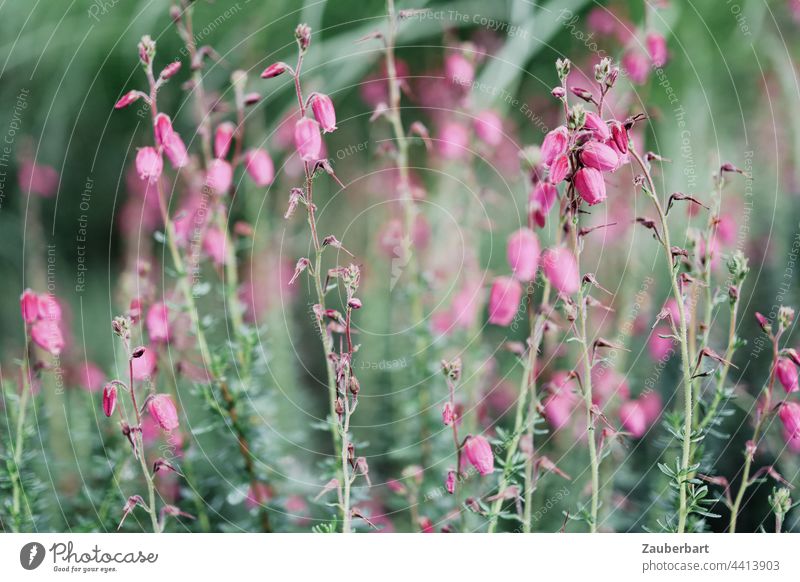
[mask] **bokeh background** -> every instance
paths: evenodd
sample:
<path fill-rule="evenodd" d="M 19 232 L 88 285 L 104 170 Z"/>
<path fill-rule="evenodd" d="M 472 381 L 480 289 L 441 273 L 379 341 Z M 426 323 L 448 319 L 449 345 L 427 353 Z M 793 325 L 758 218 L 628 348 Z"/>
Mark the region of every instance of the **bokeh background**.
<path fill-rule="evenodd" d="M 646 26 L 667 36 L 671 58 L 663 74 L 635 87 L 631 108 L 649 112 L 646 148 L 670 160 L 656 176 L 664 190 L 708 196 L 712 174 L 722 161 L 731 161 L 753 175 L 726 190 L 723 207 L 733 215 L 752 270 L 743 292 L 742 337 L 752 342 L 760 334 L 751 313 L 798 303 L 796 253 L 800 143 L 797 8 L 782 0 L 670 1 L 657 10 L 640 1 L 517 0 L 428 2 L 399 2 L 399 8 L 431 8 L 431 15 L 412 18 L 401 25 L 398 56 L 407 63 L 415 95 L 404 97 L 406 123 L 421 118 L 435 135 L 444 115 L 460 116 L 436 89 L 445 51 L 467 40 L 480 51 L 476 82 L 492 90 L 472 89 L 471 109 L 492 108 L 501 113 L 508 139 L 495 151 L 478 151 L 465 163 L 446 162 L 415 147 L 412 157 L 425 197 L 430 278 L 443 278 L 428 306 L 432 314 L 456 284 L 455 266 L 474 261 L 485 288 L 490 274 L 503 272 L 505 236 L 525 219 L 526 186 L 517 151 L 540 142 L 561 113 L 548 93 L 556 81 L 553 62 L 564 55 L 589 72 L 599 53 L 619 59 L 626 47 L 618 38 L 593 31 L 590 12 L 604 6 L 635 30 Z M 238 68 L 249 72 L 248 88 L 263 95 L 247 120 L 247 141 L 270 150 L 279 176 L 266 192 L 243 179 L 231 217 L 251 224 L 255 235 L 241 245 L 249 260 L 240 274 L 258 299 L 259 359 L 245 414 L 254 427 L 258 469 L 271 484 L 270 500 L 286 529 L 304 530 L 325 521 L 328 507 L 313 500 L 324 480 L 329 434 L 313 426 L 324 421 L 327 401 L 319 382 L 325 371 L 308 310 L 311 295 L 305 283 L 290 291 L 285 287 L 295 261 L 309 246 L 302 219 L 287 223 L 282 217 L 297 170 L 286 152 L 286 117 L 295 103 L 290 82 L 261 82 L 258 73 L 275 60 L 294 61 L 294 26 L 306 21 L 315 32 L 305 72 L 306 85 L 332 95 L 341 129 L 326 138 L 327 151 L 347 191 L 325 184 L 319 188 L 320 221 L 365 264 L 365 308 L 359 315 L 362 400 L 354 431 L 370 463 L 373 487 L 363 503 L 397 530 L 415 529 L 407 500 L 385 486 L 420 461 L 420 449 L 430 448 L 418 511 L 437 520 L 446 514 L 442 500 L 425 494 L 437 488 L 448 463 L 434 459 L 448 439 L 434 423 L 447 389 L 436 371 L 439 360 L 468 345 L 474 425 L 502 425 L 514 401 L 495 386 L 518 373 L 507 353 L 491 358 L 508 332 L 487 327 L 481 311 L 480 333 L 429 344 L 426 372 L 413 384 L 409 379 L 414 322 L 394 298 L 390 261 L 381 259 L 381 239 L 393 214 L 390 165 L 383 150 L 388 128 L 370 121 L 369 78 L 379 72 L 382 55 L 378 42 L 355 42 L 386 25 L 382 0 L 219 0 L 196 2 L 194 21 L 198 44 L 212 46 L 219 55 L 204 68 L 204 82 L 214 96 L 231 101 L 230 74 Z M 156 39 L 161 63 L 181 57 L 185 67 L 159 96 L 161 109 L 169 112 L 191 148 L 197 148 L 191 99 L 179 88 L 191 75 L 165 1 L 37 0 L 0 4 L 0 131 L 3 135 L 0 194 L 0 356 L 5 395 L 13 392 L 24 337 L 17 300 L 24 287 L 52 285 L 70 315 L 69 345 L 63 357 L 64 386 L 45 386 L 38 397 L 28 461 L 38 504 L 31 530 L 114 529 L 124 497 L 123 449 L 100 414 L 98 393 L 84 381 L 87 362 L 95 364 L 107 379 L 119 371 L 119 355 L 109 324 L 113 316 L 126 311 L 137 258 L 151 258 L 158 286 L 171 277 L 163 249 L 137 206 L 129 172 L 136 149 L 150 141 L 148 116 L 112 107 L 123 91 L 144 86 L 135 46 L 145 33 Z M 248 486 L 235 471 L 235 442 L 224 437 L 229 428 L 205 413 L 199 391 L 174 372 L 181 353 L 164 355 L 160 381 L 180 384 L 181 406 L 188 421 L 186 448 L 194 474 L 193 487 L 174 493 L 204 519 L 173 526 L 179 531 L 255 529 L 257 520 L 245 500 Z M 655 467 L 665 437 L 656 433 L 605 462 L 616 493 L 607 502 L 607 526 L 617 531 L 654 529 L 663 477 Z M 654 315 L 668 290 L 653 264 L 657 249 L 643 230 L 616 240 L 602 238 L 592 256 L 620 311 L 628 314 L 644 277 L 652 274 L 643 309 Z M 767 372 L 768 356 L 746 347 L 738 354 L 732 380 L 740 396 L 709 454 L 717 473 L 734 479 L 749 430 L 746 413 Z M 582 495 L 582 478 L 568 484 L 548 474 L 536 495 L 559 500 L 537 528 L 555 532 Z M 25 160 L 53 167 L 58 174 L 57 196 L 28 196 L 20 184 L 20 166 Z M 763 484 L 750 496 L 739 527 L 754 532 L 766 522 L 771 484 Z M 633 390 L 654 372 L 639 338 L 632 338 L 624 367 Z M 216 286 L 203 299 L 212 336 L 223 347 L 228 336 L 222 295 Z M 551 445 L 566 472 L 580 475 L 586 460 L 556 438 Z M 678 366 L 671 361 L 657 382 L 666 406 L 671 407 Z M 785 451 L 780 462 L 784 476 L 795 481 L 800 463 Z M 5 452 L 12 417 L 4 413 L 0 428 Z M 639 273 L 633 284 L 619 285 L 624 273 Z M 215 282 L 215 267 L 206 264 L 203 276 Z M 481 518 L 473 515 L 470 528 L 480 530 Z"/>

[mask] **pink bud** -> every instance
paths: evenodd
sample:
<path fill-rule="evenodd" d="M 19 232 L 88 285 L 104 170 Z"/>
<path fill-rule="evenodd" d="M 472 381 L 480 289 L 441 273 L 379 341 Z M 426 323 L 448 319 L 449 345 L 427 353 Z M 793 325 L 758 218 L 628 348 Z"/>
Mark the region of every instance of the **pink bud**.
<path fill-rule="evenodd" d="M 512 322 L 519 307 L 522 294 L 522 287 L 518 280 L 509 277 L 497 277 L 494 281 L 491 289 L 489 301 L 489 323 L 501 326 L 507 326 Z"/>
<path fill-rule="evenodd" d="M 633 400 L 623 403 L 620 407 L 619 412 L 620 422 L 625 431 L 629 432 L 634 438 L 639 438 L 643 436 L 647 430 L 647 415 L 639 400 Z"/>
<path fill-rule="evenodd" d="M 156 343 L 169 341 L 169 311 L 167 305 L 161 302 L 152 305 L 148 311 L 146 319 L 146 325 L 150 341 Z"/>
<path fill-rule="evenodd" d="M 325 133 L 330 133 L 337 129 L 336 124 L 336 116 L 333 103 L 329 96 L 321 93 L 315 93 L 312 97 L 311 102 L 311 106 L 313 114 Z"/>
<path fill-rule="evenodd" d="M 585 120 L 584 128 L 592 132 L 597 141 L 604 142 L 611 138 L 611 131 L 609 128 L 607 123 L 595 112 L 587 112 Z"/>
<path fill-rule="evenodd" d="M 624 126 L 619 122 L 613 120 L 610 125 L 613 144 L 614 144 L 618 152 L 625 155 L 628 151 L 628 146 L 629 140 L 628 133 Z"/>
<path fill-rule="evenodd" d="M 633 50 L 627 52 L 623 57 L 621 63 L 626 73 L 633 83 L 642 85 L 648 80 L 650 66 L 646 56 L 637 51 Z"/>
<path fill-rule="evenodd" d="M 778 360 L 775 371 L 777 377 L 783 387 L 787 393 L 796 392 L 800 390 L 800 386 L 798 383 L 798 372 L 794 363 L 788 358 L 781 357 Z"/>
<path fill-rule="evenodd" d="M 145 180 L 151 183 L 155 183 L 160 178 L 163 168 L 163 161 L 159 153 L 152 147 L 139 148 L 136 158 L 136 169 L 140 179 Z"/>
<path fill-rule="evenodd" d="M 590 167 L 584 167 L 577 171 L 574 177 L 574 183 L 575 187 L 582 199 L 590 205 L 598 204 L 606 199 L 606 188 L 602 173 L 598 170 Z"/>
<path fill-rule="evenodd" d="M 226 157 L 229 151 L 236 128 L 234 124 L 230 122 L 223 122 L 217 126 L 215 133 L 214 146 L 214 153 L 216 158 L 222 158 Z"/>
<path fill-rule="evenodd" d="M 667 42 L 663 35 L 651 31 L 646 38 L 646 46 L 652 62 L 655 67 L 663 67 L 668 62 L 668 55 Z"/>
<path fill-rule="evenodd" d="M 595 141 L 590 141 L 584 145 L 580 155 L 581 162 L 586 166 L 602 171 L 613 171 L 619 166 L 619 157 L 613 149 L 603 143 Z"/>
<path fill-rule="evenodd" d="M 549 167 L 555 160 L 566 152 L 569 140 L 568 129 L 564 126 L 560 126 L 546 134 L 541 147 L 542 162 Z"/>
<path fill-rule="evenodd" d="M 452 53 L 445 58 L 444 68 L 446 77 L 451 83 L 464 86 L 472 85 L 474 78 L 474 65 L 465 56 L 459 53 Z"/>
<path fill-rule="evenodd" d="M 770 322 L 765 316 L 758 312 L 755 312 L 755 317 L 760 326 L 764 332 L 768 334 L 771 333 L 772 326 Z"/>
<path fill-rule="evenodd" d="M 148 400 L 148 410 L 151 416 L 162 429 L 169 432 L 175 429 L 179 426 L 178 415 L 175 405 L 169 395 L 163 394 L 157 394 Z"/>
<path fill-rule="evenodd" d="M 534 189 L 529 198 L 529 207 L 533 220 L 540 228 L 544 227 L 547 215 L 554 204 L 558 197 L 558 190 L 554 185 L 546 182 L 540 182 Z"/>
<path fill-rule="evenodd" d="M 797 438 L 800 433 L 800 405 L 796 402 L 783 402 L 779 408 L 779 417 L 783 425 L 785 432 L 793 438 Z"/>
<path fill-rule="evenodd" d="M 445 426 L 451 426 L 455 419 L 455 412 L 451 403 L 449 401 L 445 403 L 442 412 L 442 421 Z"/>
<path fill-rule="evenodd" d="M 181 61 L 174 61 L 168 65 L 161 71 L 160 76 L 163 79 L 168 79 L 175 75 L 180 70 L 181 66 Z"/>
<path fill-rule="evenodd" d="M 535 279 L 538 267 L 540 254 L 540 246 L 536 234 L 528 228 L 521 228 L 510 236 L 507 245 L 507 259 L 515 277 L 521 281 L 531 281 Z"/>
<path fill-rule="evenodd" d="M 450 470 L 447 474 L 445 485 L 447 492 L 452 495 L 454 493 L 456 484 L 456 474 L 454 470 Z"/>
<path fill-rule="evenodd" d="M 117 398 L 117 388 L 115 384 L 110 383 L 103 386 L 102 405 L 104 414 L 108 417 L 112 416 L 116 408 Z"/>
<path fill-rule="evenodd" d="M 294 138 L 296 148 L 303 161 L 316 161 L 319 157 L 322 145 L 319 124 L 314 120 L 307 118 L 302 118 L 295 124 Z"/>
<path fill-rule="evenodd" d="M 246 170 L 251 178 L 258 186 L 263 187 L 268 186 L 274 179 L 274 167 L 273 162 L 267 151 L 263 149 L 255 149 L 247 152 L 245 158 Z"/>
<path fill-rule="evenodd" d="M 478 114 L 474 122 L 474 127 L 477 137 L 490 146 L 497 146 L 502 142 L 503 136 L 503 131 L 502 118 L 495 112 L 490 110 L 486 110 Z"/>
<path fill-rule="evenodd" d="M 39 301 L 37 296 L 31 289 L 26 289 L 22 294 L 20 298 L 20 307 L 23 320 L 26 324 L 30 324 L 36 321 L 39 317 Z"/>
<path fill-rule="evenodd" d="M 556 290 L 567 295 L 571 295 L 578 291 L 580 284 L 580 277 L 577 262 L 572 252 L 563 247 L 547 249 L 542 256 L 542 262 L 544 273 L 547 278 Z"/>
<path fill-rule="evenodd" d="M 270 79 L 281 75 L 290 69 L 289 65 L 283 62 L 277 62 L 270 65 L 262 72 L 261 77 L 265 79 Z"/>
<path fill-rule="evenodd" d="M 141 97 L 141 92 L 134 90 L 128 92 L 121 98 L 117 101 L 115 105 L 115 109 L 119 109 L 124 108 L 136 101 Z"/>
<path fill-rule="evenodd" d="M 157 145 L 162 145 L 165 139 L 174 132 L 170 117 L 163 113 L 159 113 L 154 121 L 154 136 Z"/>
<path fill-rule="evenodd" d="M 209 165 L 206 175 L 206 185 L 220 195 L 228 191 L 233 181 L 233 170 L 230 164 L 224 160 L 216 158 Z"/>
<path fill-rule="evenodd" d="M 467 460 L 476 468 L 481 475 L 488 475 L 494 472 L 494 461 L 493 454 L 490 443 L 482 436 L 475 436 L 469 435 L 463 446 Z"/>
<path fill-rule="evenodd" d="M 35 344 L 54 356 L 59 356 L 65 344 L 62 334 L 57 321 L 50 319 L 36 321 L 31 328 L 31 337 Z"/>
<path fill-rule="evenodd" d="M 564 154 L 555 159 L 550 168 L 550 172 L 547 180 L 552 184 L 558 184 L 566 178 L 570 168 L 569 156 Z"/>

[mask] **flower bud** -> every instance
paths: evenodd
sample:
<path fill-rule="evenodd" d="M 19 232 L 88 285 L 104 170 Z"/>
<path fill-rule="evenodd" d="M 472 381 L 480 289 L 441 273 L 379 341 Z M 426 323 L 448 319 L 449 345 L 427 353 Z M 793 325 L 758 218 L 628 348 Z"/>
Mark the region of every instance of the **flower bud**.
<path fill-rule="evenodd" d="M 177 428 L 179 424 L 177 409 L 170 396 L 165 394 L 157 394 L 150 398 L 147 404 L 148 411 L 157 424 L 164 430 L 169 432 Z"/>
<path fill-rule="evenodd" d="M 102 403 L 103 411 L 106 417 L 111 417 L 116 409 L 117 397 L 117 389 L 116 385 L 112 383 L 108 383 L 103 387 Z"/>
<path fill-rule="evenodd" d="M 578 103 L 569 110 L 568 117 L 568 128 L 573 131 L 576 131 L 582 129 L 586 123 L 587 113 L 583 105 Z"/>
<path fill-rule="evenodd" d="M 798 383 L 798 371 L 796 365 L 788 358 L 782 357 L 777 360 L 775 370 L 776 376 L 787 393 L 796 392 L 800 390 L 800 386 Z"/>
<path fill-rule="evenodd" d="M 487 440 L 482 436 L 475 436 L 469 435 L 463 445 L 467 460 L 473 465 L 480 475 L 488 475 L 494 472 L 494 458 L 491 446 Z"/>
<path fill-rule="evenodd" d="M 566 93 L 565 89 L 560 86 L 556 86 L 558 87 L 553 88 L 551 92 L 552 96 L 557 99 L 562 99 L 565 97 Z"/>
<path fill-rule="evenodd" d="M 571 61 L 568 59 L 557 59 L 556 64 L 557 73 L 561 81 L 564 81 L 569 74 L 571 69 Z"/>
<path fill-rule="evenodd" d="M 535 279 L 540 257 L 540 246 L 536 234 L 531 230 L 527 228 L 521 228 L 509 237 L 507 247 L 507 259 L 513 273 L 516 278 L 521 281 L 531 281 Z"/>
<path fill-rule="evenodd" d="M 445 485 L 447 492 L 452 495 L 454 493 L 456 485 L 456 474 L 454 470 L 450 470 L 447 474 Z"/>
<path fill-rule="evenodd" d="M 268 66 L 261 74 L 261 78 L 268 79 L 274 78 L 288 71 L 292 68 L 287 64 L 283 62 L 277 62 Z"/>
<path fill-rule="evenodd" d="M 445 426 L 451 426 L 455 420 L 455 412 L 452 403 L 448 401 L 444 405 L 442 411 L 442 421 Z"/>
<path fill-rule="evenodd" d="M 40 320 L 33 324 L 31 328 L 31 339 L 41 348 L 54 356 L 59 356 L 65 344 L 64 339 L 57 321 L 50 319 L 45 320 Z"/>
<path fill-rule="evenodd" d="M 769 501 L 772 507 L 773 511 L 776 515 L 784 516 L 790 510 L 792 505 L 791 492 L 786 486 L 773 491 L 773 494 L 769 497 Z"/>
<path fill-rule="evenodd" d="M 266 150 L 260 148 L 251 150 L 246 153 L 245 160 L 246 171 L 253 181 L 260 187 L 264 187 L 270 185 L 274 179 L 274 166 L 271 158 Z"/>
<path fill-rule="evenodd" d="M 124 108 L 136 101 L 143 95 L 140 92 L 135 90 L 131 90 L 121 97 L 115 104 L 115 109 L 119 109 Z"/>
<path fill-rule="evenodd" d="M 307 118 L 303 118 L 298 120 L 295 126 L 294 136 L 295 144 L 298 153 L 304 161 L 316 161 L 319 157 L 322 145 L 319 124 L 314 120 Z"/>
<path fill-rule="evenodd" d="M 755 317 L 761 328 L 764 333 L 768 334 L 768 335 L 772 333 L 772 326 L 769 320 L 765 316 L 758 312 L 755 312 Z"/>
<path fill-rule="evenodd" d="M 26 324 L 31 324 L 37 320 L 39 316 L 39 300 L 36 294 L 31 289 L 26 289 L 22 294 L 20 298 L 20 307 L 23 320 Z"/>
<path fill-rule="evenodd" d="M 781 329 L 785 329 L 789 328 L 795 316 L 795 312 L 793 308 L 788 306 L 782 306 L 779 308 L 778 319 L 779 326 Z"/>
<path fill-rule="evenodd" d="M 603 143 L 596 141 L 590 141 L 584 145 L 580 155 L 581 162 L 585 165 L 603 172 L 615 170 L 619 164 L 619 157 L 613 149 Z"/>
<path fill-rule="evenodd" d="M 301 51 L 305 52 L 310 45 L 311 37 L 312 32 L 310 27 L 306 23 L 301 23 L 296 27 L 295 32 L 295 37 L 301 50 Z"/>
<path fill-rule="evenodd" d="M 788 436 L 795 438 L 800 434 L 800 404 L 791 401 L 781 403 L 779 407 L 779 417 L 784 429 Z"/>
<path fill-rule="evenodd" d="M 138 45 L 138 51 L 140 62 L 145 65 L 148 65 L 152 60 L 156 52 L 156 44 L 149 35 L 144 35 Z"/>
<path fill-rule="evenodd" d="M 215 133 L 214 146 L 214 154 L 216 158 L 225 158 L 229 152 L 230 148 L 236 128 L 234 124 L 230 122 L 223 122 L 217 126 Z"/>
<path fill-rule="evenodd" d="M 606 199 L 606 188 L 602 173 L 598 170 L 590 167 L 584 167 L 577 171 L 573 179 L 575 187 L 582 199 L 590 205 L 598 204 Z"/>
<path fill-rule="evenodd" d="M 311 102 L 311 106 L 313 114 L 325 133 L 330 133 L 337 129 L 336 124 L 336 116 L 334 107 L 332 101 L 329 96 L 319 93 L 315 93 L 312 97 Z"/>
<path fill-rule="evenodd" d="M 589 90 L 579 87 L 571 87 L 570 89 L 573 94 L 577 97 L 587 102 L 593 102 L 594 98 L 592 94 Z"/>
<path fill-rule="evenodd" d="M 610 122 L 611 136 L 616 149 L 622 154 L 628 153 L 629 141 L 628 133 L 623 124 L 617 121 Z"/>
<path fill-rule="evenodd" d="M 522 295 L 522 287 L 518 280 L 508 277 L 497 277 L 494 281 L 491 289 L 489 301 L 489 323 L 501 326 L 508 326 L 513 320 L 518 309 Z"/>
<path fill-rule="evenodd" d="M 576 260 L 573 254 L 567 249 L 563 247 L 557 247 L 546 250 L 542 256 L 542 264 L 545 275 L 555 289 L 564 294 L 571 295 L 578 291 L 580 284 L 580 277 Z"/>
<path fill-rule="evenodd" d="M 138 150 L 135 163 L 137 172 L 141 180 L 146 180 L 151 183 L 155 183 L 160 177 L 163 169 L 163 161 L 160 154 L 152 147 L 147 146 Z"/>
<path fill-rule="evenodd" d="M 160 74 L 160 78 L 164 80 L 168 79 L 175 75 L 180 70 L 181 66 L 181 61 L 174 61 L 168 65 L 162 70 Z"/>

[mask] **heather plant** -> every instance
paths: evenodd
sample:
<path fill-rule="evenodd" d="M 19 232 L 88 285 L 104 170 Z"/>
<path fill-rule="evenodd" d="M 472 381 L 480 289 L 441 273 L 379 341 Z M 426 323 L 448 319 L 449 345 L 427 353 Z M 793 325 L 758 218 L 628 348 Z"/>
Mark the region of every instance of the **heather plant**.
<path fill-rule="evenodd" d="M 116 197 L 108 208 L 108 278 L 82 272 L 73 298 L 48 251 L 61 220 L 58 208 L 79 206 L 79 238 L 88 236 L 95 201 L 114 188 L 91 178 L 80 197 L 64 185 L 72 164 L 50 165 L 39 158 L 59 144 L 22 137 L 14 153 L 20 216 L 8 219 L 4 180 L 0 182 L 0 222 L 25 243 L 13 305 L 0 371 L 0 524 L 4 531 L 590 532 L 693 532 L 798 529 L 794 488 L 800 468 L 800 356 L 794 347 L 797 242 L 785 233 L 795 226 L 790 187 L 776 194 L 772 223 L 749 224 L 752 206 L 766 209 L 765 156 L 733 143 L 703 153 L 684 125 L 690 112 L 672 86 L 692 60 L 669 26 L 679 7 L 663 2 L 590 6 L 579 1 L 545 18 L 543 8 L 518 7 L 519 31 L 500 33 L 468 18 L 445 23 L 447 12 L 392 0 L 363 22 L 329 3 L 324 18 L 310 9 L 268 21 L 269 34 L 241 34 L 228 47 L 204 21 L 208 5 L 188 0 L 174 0 L 170 12 L 119 44 L 134 72 L 103 96 L 111 134 L 126 135 L 127 148 L 97 140 L 98 173 L 119 162 Z M 759 125 L 746 147 L 774 141 L 786 157 L 792 139 L 760 118 L 777 103 L 770 76 L 762 94 L 736 95 Z M 244 33 L 258 13 L 209 20 Z M 681 87 L 711 92 L 712 79 L 692 79 Z M 780 62 L 767 61 L 771 75 L 786 74 Z"/>

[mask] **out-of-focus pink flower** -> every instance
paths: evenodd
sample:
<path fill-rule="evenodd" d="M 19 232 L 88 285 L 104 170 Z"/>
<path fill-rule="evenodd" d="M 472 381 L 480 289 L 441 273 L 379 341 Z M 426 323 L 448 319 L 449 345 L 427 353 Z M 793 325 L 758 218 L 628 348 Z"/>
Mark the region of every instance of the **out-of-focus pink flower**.
<path fill-rule="evenodd" d="M 722 214 L 718 219 L 716 225 L 716 235 L 721 243 L 726 246 L 732 246 L 736 241 L 739 227 L 734 217 L 730 214 Z"/>
<path fill-rule="evenodd" d="M 164 430 L 169 432 L 179 427 L 179 423 L 177 410 L 174 403 L 169 395 L 165 394 L 156 394 L 148 400 L 148 411 L 155 422 Z"/>
<path fill-rule="evenodd" d="M 569 140 L 567 127 L 560 126 L 550 131 L 545 137 L 541 147 L 542 162 L 549 167 L 555 160 L 566 152 Z"/>
<path fill-rule="evenodd" d="M 565 154 L 555 159 L 550 168 L 548 179 L 549 182 L 553 184 L 558 184 L 566 178 L 570 168 L 569 156 Z"/>
<path fill-rule="evenodd" d="M 246 170 L 248 174 L 257 186 L 264 187 L 272 183 L 274 179 L 274 165 L 272 160 L 267 151 L 259 148 L 248 151 L 245 158 Z"/>
<path fill-rule="evenodd" d="M 668 310 L 673 323 L 677 329 L 680 325 L 680 313 L 679 306 L 676 300 L 672 297 L 667 300 L 664 305 L 664 309 Z"/>
<path fill-rule="evenodd" d="M 442 421 L 445 426 L 450 426 L 455 420 L 455 411 L 451 402 L 447 401 L 444 405 L 442 411 Z"/>
<path fill-rule="evenodd" d="M 314 116 L 322 128 L 324 133 L 329 133 L 337 130 L 335 109 L 331 99 L 328 95 L 320 93 L 315 93 L 311 99 L 311 107 Z"/>
<path fill-rule="evenodd" d="M 455 491 L 456 479 L 456 474 L 454 470 L 450 470 L 447 474 L 445 485 L 447 492 L 452 495 Z"/>
<path fill-rule="evenodd" d="M 661 397 L 659 393 L 651 390 L 638 397 L 642 407 L 645 412 L 647 424 L 651 425 L 657 421 L 661 415 L 663 410 L 663 405 Z"/>
<path fill-rule="evenodd" d="M 231 166 L 227 161 L 217 158 L 212 161 L 209 166 L 206 175 L 206 185 L 219 194 L 223 194 L 229 190 L 233 180 L 233 170 Z"/>
<path fill-rule="evenodd" d="M 555 203 L 558 197 L 558 190 L 554 185 L 547 182 L 540 182 L 535 186 L 530 195 L 529 200 L 529 208 L 533 222 L 541 228 L 545 226 L 547 215 Z"/>
<path fill-rule="evenodd" d="M 144 381 L 152 379 L 157 369 L 157 358 L 155 350 L 151 349 L 145 349 L 143 353 L 140 357 L 132 359 L 132 363 L 133 379 L 136 381 Z"/>
<path fill-rule="evenodd" d="M 452 83 L 461 86 L 468 86 L 473 83 L 475 70 L 472 62 L 463 55 L 459 53 L 452 53 L 446 57 L 444 64 L 445 76 Z"/>
<path fill-rule="evenodd" d="M 603 172 L 615 170 L 619 164 L 619 157 L 613 149 L 603 143 L 596 141 L 590 141 L 584 145 L 580 155 L 581 162 L 586 166 Z"/>
<path fill-rule="evenodd" d="M 521 281 L 530 281 L 535 279 L 539 263 L 540 254 L 541 250 L 537 236 L 533 231 L 527 228 L 521 228 L 515 232 L 509 237 L 507 245 L 507 259 L 513 273 L 516 278 Z"/>
<path fill-rule="evenodd" d="M 474 127 L 477 137 L 490 146 L 497 146 L 502 142 L 503 136 L 503 128 L 502 119 L 495 111 L 489 110 L 484 110 L 478 114 L 474 122 Z"/>
<path fill-rule="evenodd" d="M 116 409 L 117 397 L 117 389 L 116 385 L 109 383 L 104 386 L 102 397 L 102 405 L 103 411 L 106 417 L 111 417 Z"/>
<path fill-rule="evenodd" d="M 545 275 L 556 290 L 566 295 L 571 295 L 578 291 L 580 284 L 580 277 L 577 262 L 572 252 L 563 247 L 547 249 L 542 256 L 542 264 Z"/>
<path fill-rule="evenodd" d="M 49 293 L 38 294 L 37 300 L 38 316 L 41 319 L 56 321 L 60 321 L 62 317 L 62 311 L 59 302 L 54 296 Z"/>
<path fill-rule="evenodd" d="M 301 118 L 295 125 L 294 137 L 296 149 L 302 160 L 307 161 L 315 161 L 319 159 L 321 147 L 321 138 L 319 125 L 315 120 L 308 118 Z"/>
<path fill-rule="evenodd" d="M 648 352 L 653 360 L 660 361 L 669 356 L 673 350 L 673 343 L 672 339 L 663 336 L 672 336 L 670 328 L 663 326 L 658 326 L 653 331 L 648 342 Z"/>
<path fill-rule="evenodd" d="M 647 420 L 647 416 L 639 400 L 630 400 L 621 405 L 619 411 L 620 422 L 625 431 L 629 432 L 634 438 L 639 438 L 643 436 L 647 430 L 648 426 Z"/>
<path fill-rule="evenodd" d="M 455 122 L 448 121 L 443 124 L 440 130 L 437 144 L 439 153 L 443 158 L 451 160 L 460 159 L 464 158 L 468 154 L 469 140 L 469 134 L 467 128 L 460 124 Z"/>
<path fill-rule="evenodd" d="M 775 372 L 778 379 L 786 392 L 791 393 L 800 390 L 800 386 L 798 383 L 798 371 L 796 365 L 787 357 L 780 357 L 777 362 Z"/>
<path fill-rule="evenodd" d="M 226 245 L 228 244 L 226 234 L 216 227 L 212 227 L 207 230 L 204 236 L 202 245 L 204 251 L 212 260 L 218 266 L 226 263 Z"/>
<path fill-rule="evenodd" d="M 798 438 L 800 435 L 800 405 L 796 402 L 788 401 L 780 404 L 779 409 L 779 417 L 783 425 L 785 433 L 792 438 Z"/>
<path fill-rule="evenodd" d="M 160 154 L 152 147 L 147 146 L 138 150 L 135 163 L 137 172 L 141 180 L 146 180 L 151 183 L 155 183 L 161 176 L 163 169 L 163 161 Z"/>
<path fill-rule="evenodd" d="M 494 472 L 494 459 L 491 446 L 487 440 L 482 436 L 475 436 L 469 435 L 463 446 L 466 459 L 473 465 L 480 475 L 488 475 Z"/>
<path fill-rule="evenodd" d="M 89 392 L 96 392 L 102 389 L 106 381 L 106 377 L 100 367 L 93 363 L 87 361 L 77 365 L 73 373 L 75 383 L 80 387 Z"/>
<path fill-rule="evenodd" d="M 655 32 L 650 32 L 646 38 L 646 44 L 649 55 L 652 62 L 655 67 L 661 67 L 665 66 L 668 60 L 668 55 L 667 42 L 664 36 Z"/>
<path fill-rule="evenodd" d="M 21 162 L 18 177 L 19 184 L 22 191 L 27 193 L 36 195 L 47 198 L 52 197 L 56 192 L 58 188 L 59 176 L 58 172 L 52 167 L 47 165 L 36 164 L 28 160 Z"/>
<path fill-rule="evenodd" d="M 507 326 L 512 322 L 519 307 L 522 294 L 522 287 L 518 280 L 509 277 L 497 277 L 494 281 L 491 289 L 489 301 L 489 323 L 501 326 Z"/>
<path fill-rule="evenodd" d="M 578 399 L 572 388 L 572 382 L 564 371 L 554 373 L 548 386 L 550 394 L 543 400 L 543 414 L 547 422 L 555 431 L 564 429 L 567 426 L 579 403 Z"/>
<path fill-rule="evenodd" d="M 150 341 L 154 343 L 164 343 L 169 341 L 169 311 L 167 305 L 161 302 L 157 302 L 152 305 L 148 311 L 146 318 L 146 325 Z"/>
<path fill-rule="evenodd" d="M 586 113 L 584 129 L 591 131 L 595 139 L 601 142 L 605 142 L 612 137 L 610 128 L 606 122 L 595 112 L 590 111 Z"/>
<path fill-rule="evenodd" d="M 177 133 L 173 132 L 166 136 L 162 145 L 165 153 L 174 169 L 181 168 L 188 165 L 189 159 L 188 153 L 185 145 L 183 141 Z"/>
<path fill-rule="evenodd" d="M 166 138 L 174 132 L 170 116 L 163 113 L 159 113 L 154 120 L 154 134 L 156 145 L 163 145 Z"/>
<path fill-rule="evenodd" d="M 52 355 L 59 356 L 65 344 L 63 336 L 57 320 L 47 319 L 37 321 L 31 326 L 31 338 L 37 345 Z"/>
<path fill-rule="evenodd" d="M 575 173 L 574 180 L 575 187 L 582 199 L 590 205 L 595 205 L 604 201 L 607 198 L 605 181 L 601 172 L 595 168 L 589 167 L 585 167 L 580 169 Z"/>
<path fill-rule="evenodd" d="M 630 392 L 629 387 L 625 377 L 611 367 L 598 364 L 591 369 L 592 392 L 593 402 L 599 405 L 603 405 L 611 399 L 615 397 L 622 400 L 628 400 Z"/>
<path fill-rule="evenodd" d="M 245 500 L 245 504 L 248 509 L 251 510 L 257 509 L 270 500 L 272 496 L 272 492 L 269 486 L 262 482 L 257 482 L 250 485 Z"/>
<path fill-rule="evenodd" d="M 26 289 L 22 294 L 20 298 L 20 307 L 23 320 L 26 324 L 30 324 L 36 321 L 39 317 L 39 300 L 36 294 L 31 289 Z"/>
<path fill-rule="evenodd" d="M 229 151 L 237 127 L 232 122 L 223 122 L 218 125 L 215 132 L 214 141 L 214 156 L 221 159 L 226 157 Z"/>
<path fill-rule="evenodd" d="M 617 20 L 613 13 L 606 7 L 595 7 L 587 14 L 587 25 L 589 29 L 599 35 L 608 36 L 615 34 L 618 24 Z"/>
<path fill-rule="evenodd" d="M 647 57 L 636 50 L 629 50 L 623 57 L 621 63 L 624 70 L 633 83 L 640 85 L 646 83 L 649 76 L 650 64 Z"/>

